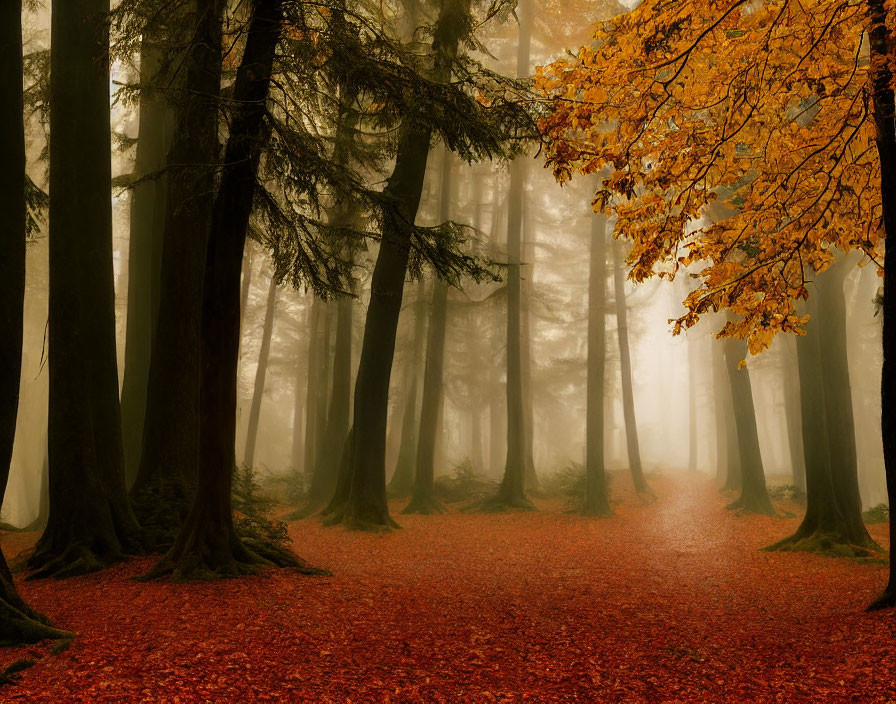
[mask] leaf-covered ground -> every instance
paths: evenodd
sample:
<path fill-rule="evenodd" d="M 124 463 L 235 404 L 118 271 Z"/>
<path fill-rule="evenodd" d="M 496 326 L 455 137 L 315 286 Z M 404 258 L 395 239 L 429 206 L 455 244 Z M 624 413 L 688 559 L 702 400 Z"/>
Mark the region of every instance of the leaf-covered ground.
<path fill-rule="evenodd" d="M 403 530 L 383 536 L 323 528 L 312 518 L 292 525 L 296 550 L 309 561 L 332 570 L 333 577 L 305 577 L 285 572 L 210 584 L 139 583 L 128 579 L 148 568 L 150 560 L 138 560 L 100 574 L 58 582 L 21 583 L 28 601 L 79 637 L 67 651 L 50 657 L 45 646 L 1 651 L 2 665 L 24 656 L 39 659 L 16 683 L 0 689 L 0 701 L 61 704 L 67 702 L 653 702 L 860 702 L 867 704 L 896 700 L 896 613 L 865 614 L 862 609 L 884 585 L 884 566 L 801 554 L 758 551 L 797 526 L 797 520 L 733 516 L 712 484 L 696 477 L 653 479 L 660 500 L 647 506 L 615 482 L 621 501 L 612 520 L 567 516 L 559 503 L 543 503 L 541 512 L 495 515 L 400 516 Z M 23 536 L 3 536 L 7 553 L 22 549 Z M 883 539 L 884 526 L 874 526 L 874 536 Z"/>

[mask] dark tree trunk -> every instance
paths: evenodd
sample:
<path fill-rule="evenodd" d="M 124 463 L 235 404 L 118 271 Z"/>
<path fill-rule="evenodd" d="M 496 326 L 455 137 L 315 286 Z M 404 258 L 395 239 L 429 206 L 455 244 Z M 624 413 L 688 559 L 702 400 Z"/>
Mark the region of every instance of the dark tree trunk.
<path fill-rule="evenodd" d="M 141 549 L 139 528 L 127 499 L 124 474 L 115 332 L 115 300 L 112 255 L 112 237 L 109 87 L 109 34 L 105 16 L 109 9 L 108 0 L 55 0 L 52 9 L 51 37 L 50 176 L 50 288 L 48 336 L 49 350 L 49 420 L 48 427 L 50 512 L 48 524 L 28 563 L 33 577 L 68 576 L 97 570 Z"/>
<path fill-rule="evenodd" d="M 444 363 L 444 352 L 447 324 L 448 285 L 437 279 L 434 283 L 426 352 L 426 358 L 417 450 L 415 478 L 411 500 L 402 513 L 408 514 L 415 513 L 425 514 L 440 513 L 444 510 L 434 495 L 434 477 L 436 442 L 439 429 L 443 398 L 442 391 Z"/>
<path fill-rule="evenodd" d="M 793 535 L 773 545 L 769 549 L 791 549 L 844 554 L 844 546 L 861 546 L 860 554 L 867 554 L 871 543 L 861 519 L 861 505 L 857 509 L 840 493 L 835 481 L 834 463 L 838 457 L 832 450 L 831 437 L 836 431 L 830 415 L 831 403 L 824 361 L 825 349 L 836 342 L 827 337 L 820 321 L 819 307 L 827 304 L 820 293 L 811 295 L 805 309 L 811 317 L 805 336 L 797 338 L 797 362 L 799 377 L 800 415 L 806 473 L 807 507 L 802 523 Z M 858 522 L 847 520 L 847 514 L 850 510 L 858 512 Z"/>
<path fill-rule="evenodd" d="M 426 350 L 426 356 L 414 485 L 411 500 L 402 513 L 408 514 L 415 513 L 425 514 L 442 513 L 444 509 L 435 497 L 434 484 L 437 436 L 441 427 L 440 420 L 443 415 L 444 356 L 448 311 L 448 285 L 439 279 L 434 281 Z M 442 160 L 440 186 L 440 205 L 439 220 L 444 223 L 450 219 L 454 187 L 452 170 L 453 164 L 452 154 L 445 149 Z"/>
<path fill-rule="evenodd" d="M 140 467 L 131 495 L 138 518 L 146 532 L 148 546 L 155 551 L 167 551 L 187 513 L 195 486 L 199 457 L 199 428 L 200 320 L 206 245 L 214 199 L 215 165 L 219 159 L 217 100 L 221 85 L 222 27 L 223 0 L 198 0 L 183 17 L 183 24 L 190 28 L 193 39 L 184 58 L 184 81 L 179 90 L 176 126 L 168 157 L 167 192 L 158 321 L 153 341 Z"/>
<path fill-rule="evenodd" d="M 141 92 L 139 110 L 139 129 L 134 170 L 134 177 L 151 179 L 134 187 L 131 198 L 129 250 L 127 272 L 127 320 L 124 367 L 121 396 L 122 431 L 126 479 L 129 487 L 135 481 L 140 462 L 152 342 L 158 313 L 161 258 L 165 221 L 166 178 L 162 175 L 152 176 L 163 170 L 170 141 L 170 105 L 156 83 L 166 50 L 159 37 L 146 36 L 141 47 L 140 70 Z"/>
<path fill-rule="evenodd" d="M 718 469 L 717 476 L 720 480 L 724 478 L 722 491 L 737 491 L 741 489 L 741 466 L 739 445 L 737 435 L 737 428 L 731 394 L 731 388 L 724 357 L 724 342 L 714 341 L 712 348 L 713 378 L 715 401 Z"/>
<path fill-rule="evenodd" d="M 0 229 L 0 328 L 5 332 L 0 338 L 0 504 L 4 495 L 8 480 L 16 427 L 22 360 L 26 252 L 26 215 L 25 178 L 26 154 L 23 117 L 22 5 L 20 0 L 0 4 L 0 66 L 5 67 L 0 73 L 0 151 L 5 157 L 0 164 L 0 211 L 4 218 L 4 224 Z M 70 635 L 51 627 L 46 618 L 32 610 L 21 598 L 16 589 L 4 556 L 0 551 L 0 646 L 12 646 Z"/>
<path fill-rule="evenodd" d="M 873 72 L 871 76 L 873 91 L 873 104 L 877 133 L 877 147 L 881 165 L 881 194 L 884 231 L 888 233 L 896 232 L 896 144 L 896 133 L 893 78 L 889 60 L 890 53 L 888 45 L 890 33 L 887 27 L 887 11 L 882 0 L 867 0 L 871 23 L 869 34 Z M 888 247 L 885 254 L 884 271 L 883 331 L 882 406 L 882 434 L 888 498 L 891 507 L 896 503 L 896 296 L 887 294 L 896 291 L 896 247 Z M 891 559 L 888 583 L 882 595 L 872 604 L 870 608 L 884 608 L 896 605 L 896 560 Z M 890 520 L 890 546 L 896 546 L 896 521 Z"/>
<path fill-rule="evenodd" d="M 303 461 L 304 451 L 304 437 L 303 433 L 304 417 L 304 407 L 305 397 L 302 392 L 304 381 L 307 395 L 307 381 L 310 376 L 306 367 L 305 360 L 301 354 L 297 353 L 295 369 L 295 388 L 292 433 L 291 462 L 291 468 L 296 475 L 300 475 L 306 471 Z M 306 320 L 310 318 L 310 310 L 306 314 Z"/>
<path fill-rule="evenodd" d="M 261 408 L 264 392 L 272 338 L 277 291 L 276 280 L 272 275 L 269 285 L 266 303 L 262 340 L 259 355 L 247 428 L 247 436 L 244 454 L 244 465 L 250 468 L 254 467 L 257 440 Z"/>
<path fill-rule="evenodd" d="M 326 523 L 342 523 L 358 529 L 383 530 L 396 526 L 389 514 L 386 495 L 385 468 L 385 450 L 389 385 L 395 346 L 396 333 L 408 263 L 411 231 L 406 224 L 414 222 L 420 202 L 432 135 L 431 128 L 411 118 L 403 122 L 400 132 L 395 165 L 383 194 L 397 206 L 398 213 L 387 212 L 384 219 L 381 243 L 372 278 L 370 295 L 355 391 L 351 453 L 345 478 L 339 484 L 327 512 Z M 468 2 L 443 2 L 434 32 L 432 49 L 435 61 L 433 79 L 438 82 L 448 81 L 469 12 Z"/>
<path fill-rule="evenodd" d="M 726 364 L 731 392 L 734 416 L 736 420 L 737 437 L 741 467 L 742 490 L 740 498 L 727 507 L 747 512 L 774 516 L 775 512 L 768 495 L 766 487 L 749 372 L 747 368 L 739 369 L 738 365 L 745 357 L 747 353 L 746 343 L 736 339 L 725 339 L 723 344 Z"/>
<path fill-rule="evenodd" d="M 869 546 L 874 544 L 867 532 L 862 515 L 862 507 L 858 481 L 858 467 L 852 397 L 847 354 L 846 305 L 843 284 L 851 266 L 850 260 L 841 257 L 830 269 L 819 276 L 817 282 L 819 298 L 818 313 L 822 374 L 818 379 L 822 381 L 827 422 L 827 445 L 830 456 L 831 472 L 835 495 L 843 518 L 842 531 L 852 545 Z"/>
<path fill-rule="evenodd" d="M 174 579 L 209 578 L 248 573 L 260 565 L 302 565 L 300 560 L 286 551 L 269 551 L 263 556 L 246 545 L 235 533 L 231 504 L 231 488 L 235 457 L 238 352 L 240 336 L 240 274 L 265 126 L 265 116 L 275 54 L 282 30 L 283 14 L 282 0 L 257 0 L 253 5 L 244 52 L 233 89 L 234 110 L 209 236 L 202 299 L 201 333 L 200 440 L 198 487 L 191 509 L 171 549 L 148 576 L 153 577 L 171 573 Z"/>
<path fill-rule="evenodd" d="M 799 378 L 794 369 L 795 346 L 796 342 L 787 340 L 788 348 L 785 354 L 784 370 L 782 370 L 785 413 L 788 441 L 788 448 L 791 461 L 792 479 L 794 486 L 803 491 L 806 490 L 805 464 L 801 420 L 802 412 L 800 402 L 800 391 Z"/>
<path fill-rule="evenodd" d="M 617 323 L 617 334 L 620 358 L 621 386 L 627 450 L 631 474 L 636 492 L 652 494 L 643 472 L 634 403 L 632 370 L 627 317 L 627 306 L 625 288 L 624 259 L 621 253 L 621 244 L 614 241 L 611 245 L 613 257 L 614 298 Z"/>
<path fill-rule="evenodd" d="M 419 411 L 420 400 L 419 387 L 420 368 L 424 349 L 424 337 L 426 333 L 426 285 L 421 281 L 418 286 L 414 312 L 415 319 L 412 357 L 407 366 L 405 389 L 406 398 L 402 416 L 401 433 L 401 442 L 394 472 L 387 488 L 390 496 L 401 498 L 409 496 L 414 482 L 415 468 L 417 453 Z"/>
<path fill-rule="evenodd" d="M 521 271 L 522 249 L 522 221 L 527 163 L 524 157 L 519 157 L 511 165 L 507 213 L 507 309 L 506 342 L 507 452 L 503 478 L 497 496 L 487 503 L 489 509 L 518 508 L 530 509 L 535 508 L 526 496 L 526 437 L 525 401 L 523 392 L 522 345 L 522 290 Z M 532 6 L 531 0 L 525 0 L 518 9 L 520 24 L 517 58 L 517 75 L 523 77 L 529 74 L 531 36 Z"/>
<path fill-rule="evenodd" d="M 603 214 L 594 214 L 592 220 L 588 306 L 588 330 L 586 412 L 586 484 L 583 511 L 584 515 L 607 516 L 612 514 L 609 503 L 605 471 L 604 422 L 606 307 L 606 237 L 607 221 Z"/>
<path fill-rule="evenodd" d="M 245 318 L 248 304 L 249 292 L 251 287 L 253 268 L 253 251 L 251 246 L 251 242 L 247 242 L 245 255 L 243 263 L 241 279 L 240 304 L 240 317 L 241 325 L 245 325 Z"/>
<path fill-rule="evenodd" d="M 304 466 L 306 474 L 313 473 L 320 437 L 323 431 L 320 427 L 319 409 L 326 396 L 326 377 L 322 375 L 324 358 L 328 353 L 328 308 L 322 300 L 315 295 L 312 300 L 308 341 L 308 363 L 306 372 L 307 382 L 305 405 Z"/>

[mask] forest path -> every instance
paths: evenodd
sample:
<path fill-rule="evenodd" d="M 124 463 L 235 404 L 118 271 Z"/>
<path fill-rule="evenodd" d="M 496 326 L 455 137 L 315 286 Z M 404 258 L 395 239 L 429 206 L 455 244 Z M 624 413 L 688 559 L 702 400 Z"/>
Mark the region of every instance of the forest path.
<path fill-rule="evenodd" d="M 885 702 L 896 699 L 896 613 L 865 614 L 862 609 L 884 585 L 884 567 L 809 555 L 758 551 L 795 528 L 799 520 L 736 515 L 724 509 L 726 499 L 703 476 L 673 475 L 650 478 L 660 498 L 649 505 L 639 500 L 621 477 L 613 482 L 615 518 L 586 518 L 565 513 L 561 501 L 539 502 L 540 512 L 488 515 L 451 512 L 441 516 L 397 516 L 404 529 L 383 536 L 323 528 L 314 517 L 291 525 L 296 551 L 313 564 L 331 569 L 333 576 L 313 578 L 282 572 L 210 584 L 138 583 L 128 579 L 151 564 L 145 558 L 99 574 L 58 582 L 22 583 L 28 601 L 80 636 L 69 650 L 26 671 L 18 684 L 0 689 L 1 702 L 427 702 Z M 4 652 L 4 663 L 29 652 L 45 653 L 44 647 Z M 7 551 L 23 539 L 4 536 Z"/>

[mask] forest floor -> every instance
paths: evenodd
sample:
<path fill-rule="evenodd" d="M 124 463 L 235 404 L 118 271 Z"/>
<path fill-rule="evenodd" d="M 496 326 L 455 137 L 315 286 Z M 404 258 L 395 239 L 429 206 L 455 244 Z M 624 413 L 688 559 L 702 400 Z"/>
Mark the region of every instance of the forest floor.
<path fill-rule="evenodd" d="M 683 475 L 652 478 L 659 500 L 645 505 L 617 479 L 615 518 L 591 519 L 565 514 L 562 502 L 540 502 L 540 512 L 488 515 L 452 512 L 439 516 L 398 516 L 403 529 L 386 535 L 353 533 L 308 519 L 291 525 L 296 551 L 313 564 L 333 571 L 331 577 L 307 577 L 284 571 L 217 583 L 138 583 L 129 578 L 146 570 L 152 560 L 139 559 L 99 574 L 55 582 L 19 583 L 28 602 L 79 636 L 65 653 L 49 655 L 47 646 L 0 651 L 1 667 L 22 656 L 39 660 L 16 683 L 0 688 L 0 701 L 63 704 L 69 702 L 393 702 L 613 702 L 617 703 L 728 702 L 860 702 L 870 704 L 896 701 L 896 612 L 863 612 L 885 584 L 885 567 L 846 559 L 759 551 L 795 529 L 799 520 L 736 515 L 724 509 L 725 499 L 708 480 Z M 4 549 L 11 555 L 29 544 L 34 535 L 4 535 Z M 884 543 L 885 526 L 872 526 L 872 534 Z"/>

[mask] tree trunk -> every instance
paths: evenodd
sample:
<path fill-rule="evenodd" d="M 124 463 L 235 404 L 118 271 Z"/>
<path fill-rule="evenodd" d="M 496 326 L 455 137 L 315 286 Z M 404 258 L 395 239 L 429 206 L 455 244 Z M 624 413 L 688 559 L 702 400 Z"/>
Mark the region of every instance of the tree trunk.
<path fill-rule="evenodd" d="M 422 280 L 417 287 L 417 299 L 414 306 L 415 319 L 412 358 L 407 366 L 405 389 L 406 399 L 402 416 L 401 442 L 394 472 L 387 488 L 389 496 L 400 498 L 409 497 L 414 481 L 417 447 L 420 397 L 419 390 L 420 369 L 424 350 L 424 337 L 426 333 L 426 286 Z"/>
<path fill-rule="evenodd" d="M 507 216 L 507 325 L 506 329 L 507 381 L 506 391 L 507 403 L 507 452 L 503 478 L 496 497 L 488 502 L 488 509 L 519 508 L 530 509 L 534 508 L 525 493 L 526 473 L 526 432 L 521 340 L 522 333 L 521 324 L 522 292 L 521 288 L 522 230 L 522 220 L 526 174 L 526 157 L 519 157 L 511 164 Z M 531 0 L 525 0 L 518 8 L 520 23 L 517 59 L 517 76 L 528 76 L 530 59 L 532 8 Z"/>
<path fill-rule="evenodd" d="M 332 380 L 329 403 L 324 399 L 324 408 L 327 412 L 325 428 L 315 460 L 308 500 L 304 508 L 290 515 L 291 520 L 310 515 L 323 507 L 335 491 L 349 428 L 351 410 L 352 346 L 354 299 L 346 296 L 337 300 L 335 347 L 332 369 Z"/>
<path fill-rule="evenodd" d="M 51 138 L 50 151 L 50 280 L 48 338 L 49 348 L 49 421 L 48 425 L 50 513 L 47 526 L 28 562 L 33 577 L 63 577 L 97 570 L 141 549 L 139 528 L 127 499 L 124 474 L 115 332 L 115 297 L 113 280 L 109 90 L 109 27 L 102 19 L 109 10 L 109 0 L 55 0 L 52 5 L 50 111 Z"/>
<path fill-rule="evenodd" d="M 243 56 L 233 88 L 234 111 L 209 236 L 202 299 L 201 336 L 200 448 L 197 496 L 172 548 L 150 573 L 151 578 L 171 573 L 174 579 L 209 578 L 253 572 L 258 565 L 302 565 L 301 561 L 287 551 L 267 552 L 264 556 L 246 546 L 235 533 L 231 504 L 231 488 L 235 457 L 238 352 L 240 337 L 240 274 L 264 131 L 264 121 L 276 50 L 282 30 L 283 0 L 257 0 L 253 5 Z"/>
<path fill-rule="evenodd" d="M 806 488 L 806 474 L 801 423 L 802 412 L 800 402 L 800 392 L 798 376 L 794 369 L 793 359 L 795 355 L 795 348 L 796 340 L 792 341 L 788 340 L 788 348 L 785 354 L 785 360 L 782 372 L 782 379 L 789 454 L 791 460 L 792 478 L 794 486 L 805 492 Z"/>
<path fill-rule="evenodd" d="M 423 514 L 442 513 L 444 509 L 435 497 L 434 488 L 435 460 L 437 437 L 441 426 L 440 421 L 443 416 L 444 355 L 448 312 L 448 284 L 436 278 L 433 285 L 432 301 L 426 351 L 426 358 L 417 450 L 415 479 L 411 501 L 404 510 L 405 514 L 418 513 Z M 449 222 L 454 191 L 452 154 L 444 149 L 442 159 L 440 185 L 440 206 L 439 219 L 441 223 Z"/>
<path fill-rule="evenodd" d="M 734 416 L 736 420 L 737 437 L 741 466 L 742 492 L 740 498 L 727 507 L 731 509 L 739 509 L 747 512 L 774 516 L 775 512 L 768 495 L 766 487 L 749 372 L 747 368 L 739 369 L 738 366 L 747 353 L 746 343 L 740 340 L 728 338 L 724 340 L 724 353 L 731 392 Z"/>
<path fill-rule="evenodd" d="M 243 461 L 245 466 L 250 468 L 254 467 L 256 447 L 262 400 L 263 399 L 273 331 L 274 316 L 276 308 L 277 287 L 275 277 L 272 275 L 269 285 L 266 303 L 262 340 L 259 355 L 248 422 L 247 435 Z"/>
<path fill-rule="evenodd" d="M 436 442 L 439 429 L 443 398 L 442 392 L 444 363 L 444 352 L 447 323 L 448 284 L 437 279 L 433 286 L 433 295 L 428 332 L 423 392 L 420 417 L 415 478 L 411 500 L 402 513 L 408 514 L 415 513 L 426 514 L 441 513 L 444 509 L 434 496 L 434 477 Z"/>
<path fill-rule="evenodd" d="M 321 398 L 326 396 L 326 377 L 322 377 L 321 372 L 324 356 L 328 354 L 328 330 L 325 331 L 328 310 L 326 304 L 315 295 L 312 300 L 308 341 L 308 363 L 306 371 L 307 385 L 305 404 L 304 467 L 306 474 L 313 473 L 316 455 L 322 430 L 319 426 L 319 409 Z"/>
<path fill-rule="evenodd" d="M 169 549 L 188 511 L 198 473 L 199 431 L 200 321 L 206 245 L 214 199 L 215 165 L 219 160 L 218 108 L 221 74 L 223 0 L 197 0 L 182 17 L 184 26 L 189 27 L 194 38 L 186 53 L 176 126 L 168 159 L 167 192 L 158 320 L 152 346 L 141 460 L 137 478 L 131 492 L 134 508 L 146 534 L 148 547 L 157 552 Z"/>
<path fill-rule="evenodd" d="M 724 357 L 724 341 L 714 341 L 712 348 L 713 377 L 715 401 L 717 445 L 717 460 L 719 467 L 717 471 L 717 478 L 724 479 L 722 491 L 737 491 L 741 489 L 741 465 L 736 423 L 731 394 L 731 388 Z"/>
<path fill-rule="evenodd" d="M 805 310 L 811 317 L 805 336 L 797 338 L 797 353 L 801 425 L 806 473 L 807 507 L 802 523 L 793 535 L 773 545 L 769 549 L 805 550 L 833 554 L 848 554 L 852 546 L 860 548 L 852 552 L 866 556 L 872 544 L 862 521 L 861 506 L 855 508 L 836 486 L 834 463 L 842 459 L 832 450 L 837 446 L 830 440 L 840 429 L 834 424 L 842 420 L 841 416 L 831 416 L 832 403 L 836 394 L 829 394 L 831 380 L 827 378 L 824 358 L 827 348 L 838 343 L 826 336 L 819 308 L 828 304 L 820 293 L 809 297 Z M 848 520 L 847 511 L 858 513 L 858 528 L 855 520 Z"/>
<path fill-rule="evenodd" d="M 604 423 L 606 306 L 606 235 L 607 225 L 606 216 L 594 213 L 592 220 L 588 305 L 588 330 L 586 412 L 586 484 L 583 511 L 584 515 L 607 516 L 612 514 L 609 503 L 605 471 Z"/>
<path fill-rule="evenodd" d="M 822 370 L 822 375 L 818 378 L 824 386 L 824 398 L 828 429 L 827 438 L 834 489 L 843 519 L 843 532 L 851 544 L 861 546 L 874 545 L 864 525 L 858 481 L 858 468 L 852 398 L 847 353 L 846 304 L 843 286 L 852 262 L 842 256 L 835 264 L 817 278 L 819 296 L 818 317 Z"/>
<path fill-rule="evenodd" d="M 131 197 L 130 230 L 127 275 L 127 320 L 124 369 L 121 396 L 122 432 L 126 478 L 129 487 L 135 481 L 140 461 L 152 344 L 158 312 L 161 258 L 165 221 L 166 178 L 157 176 L 134 187 Z M 170 141 L 170 110 L 167 99 L 155 83 L 166 50 L 156 37 L 146 36 L 141 47 L 139 127 L 134 174 L 136 178 L 146 178 L 163 170 Z"/>
<path fill-rule="evenodd" d="M 354 398 L 354 417 L 350 460 L 347 464 L 347 480 L 341 481 L 327 510 L 326 523 L 343 523 L 353 528 L 376 530 L 390 529 L 396 525 L 389 514 L 386 496 L 385 469 L 385 449 L 389 385 L 395 346 L 396 333 L 408 265 L 411 231 L 405 223 L 414 223 L 419 208 L 432 134 L 431 128 L 410 116 L 400 129 L 395 166 L 383 194 L 396 205 L 399 213 L 385 212 L 382 237 L 373 275 Z M 433 35 L 434 81 L 444 83 L 450 78 L 452 65 L 457 56 L 459 41 L 469 15 L 468 1 L 443 2 Z"/>
<path fill-rule="evenodd" d="M 304 445 L 303 425 L 304 421 L 304 397 L 302 393 L 303 381 L 306 381 L 306 395 L 307 393 L 307 382 L 309 374 L 301 354 L 297 353 L 295 371 L 295 389 L 292 431 L 291 462 L 291 469 L 297 476 L 305 472 L 305 467 L 303 463 Z M 306 319 L 310 319 L 310 311 L 306 310 Z"/>
<path fill-rule="evenodd" d="M 0 75 L 0 152 L 6 156 L 0 164 L 0 209 L 5 219 L 4 227 L 0 229 L 0 328 L 5 332 L 0 338 L 0 504 L 8 482 L 16 426 L 22 362 L 26 253 L 26 216 L 25 177 L 26 155 L 23 116 L 22 6 L 20 0 L 0 4 L 0 63 L 4 68 Z M 0 551 L 0 646 L 11 646 L 64 637 L 69 635 L 52 627 L 46 618 L 32 610 L 18 594 L 4 556 Z"/>
<path fill-rule="evenodd" d="M 620 359 L 621 386 L 627 450 L 632 478 L 636 492 L 653 494 L 643 473 L 633 395 L 633 381 L 627 317 L 627 308 L 625 288 L 624 261 L 621 251 L 621 243 L 615 241 L 611 243 L 613 259 L 614 298 L 617 323 L 617 335 Z"/>
<path fill-rule="evenodd" d="M 877 129 L 876 139 L 881 168 L 881 195 L 884 233 L 896 232 L 896 145 L 896 133 L 893 79 L 889 58 L 887 16 L 884 0 L 867 0 L 871 24 L 869 30 L 871 58 L 874 115 Z M 896 296 L 887 294 L 896 290 L 896 247 L 887 247 L 884 260 L 883 345 L 882 392 L 882 433 L 887 490 L 890 507 L 896 503 Z M 883 608 L 896 605 L 896 560 L 891 559 L 888 583 L 882 595 L 870 607 Z M 890 520 L 890 546 L 896 546 L 896 521 Z"/>

